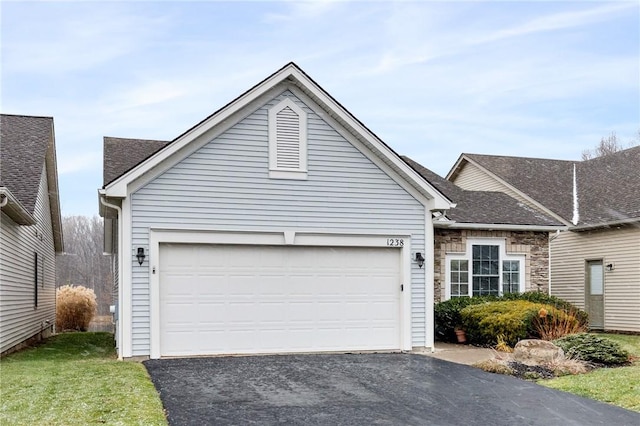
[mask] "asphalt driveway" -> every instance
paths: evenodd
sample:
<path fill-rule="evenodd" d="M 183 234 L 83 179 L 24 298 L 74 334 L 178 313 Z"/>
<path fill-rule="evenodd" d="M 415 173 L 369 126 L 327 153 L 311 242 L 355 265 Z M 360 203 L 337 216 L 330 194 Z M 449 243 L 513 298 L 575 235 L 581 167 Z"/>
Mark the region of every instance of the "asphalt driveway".
<path fill-rule="evenodd" d="M 475 368 L 415 354 L 342 354 L 338 355 L 299 355 L 195 358 L 154 360 L 144 362 L 161 397 L 171 425 L 261 425 L 284 424 L 319 425 L 574 425 L 640 425 L 640 414 L 503 375 L 487 373 Z"/>

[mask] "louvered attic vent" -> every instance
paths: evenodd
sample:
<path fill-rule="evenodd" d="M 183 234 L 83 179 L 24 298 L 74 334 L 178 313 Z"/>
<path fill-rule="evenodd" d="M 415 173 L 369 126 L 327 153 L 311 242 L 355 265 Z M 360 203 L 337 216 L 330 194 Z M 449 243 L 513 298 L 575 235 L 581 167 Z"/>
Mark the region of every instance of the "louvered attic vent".
<path fill-rule="evenodd" d="M 307 179 L 307 122 L 306 113 L 297 105 L 291 99 L 287 98 L 276 105 L 269 110 L 269 174 L 271 178 L 284 179 Z"/>

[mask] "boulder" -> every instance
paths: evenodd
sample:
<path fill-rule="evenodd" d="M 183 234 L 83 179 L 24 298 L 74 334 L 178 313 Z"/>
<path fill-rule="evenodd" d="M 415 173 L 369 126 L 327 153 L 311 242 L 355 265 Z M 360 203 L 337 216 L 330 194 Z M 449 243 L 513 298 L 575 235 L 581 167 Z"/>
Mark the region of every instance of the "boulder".
<path fill-rule="evenodd" d="M 564 353 L 563 349 L 548 341 L 532 339 L 518 341 L 514 349 L 513 356 L 513 360 L 530 366 L 546 364 L 564 358 Z"/>

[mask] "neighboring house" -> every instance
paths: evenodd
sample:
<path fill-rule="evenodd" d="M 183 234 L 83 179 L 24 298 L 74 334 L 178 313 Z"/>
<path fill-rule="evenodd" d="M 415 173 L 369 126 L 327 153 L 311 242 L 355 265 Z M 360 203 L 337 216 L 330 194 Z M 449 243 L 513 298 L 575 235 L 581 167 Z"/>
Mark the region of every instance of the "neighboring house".
<path fill-rule="evenodd" d="M 170 142 L 104 138 L 104 187 L 98 191 L 102 216 L 107 218 L 105 247 L 117 253 L 117 345 L 120 358 L 196 355 L 369 350 L 409 350 L 416 347 L 433 347 L 433 275 L 434 241 L 433 213 L 450 209 L 453 204 L 292 62 Z"/>
<path fill-rule="evenodd" d="M 20 116 L 1 114 L 0 119 L 0 204 L 1 208 L 0 229 L 0 355 L 17 349 L 27 342 L 44 337 L 52 333 L 55 325 L 55 285 L 56 253 L 63 252 L 63 244 L 57 173 L 53 119 L 49 117 Z"/>
<path fill-rule="evenodd" d="M 586 309 L 590 316 L 590 328 L 634 332 L 640 331 L 640 145 L 609 155 L 579 162 L 544 159 L 463 154 L 446 177 L 463 189 L 502 192 L 566 225 L 568 230 L 553 236 L 551 244 L 551 293 Z"/>
<path fill-rule="evenodd" d="M 443 215 L 439 212 L 434 213 L 435 239 L 434 277 L 435 287 L 435 302 L 447 300 L 452 297 L 489 295 L 500 296 L 507 293 L 530 291 L 549 292 L 549 233 L 567 228 L 564 224 L 547 214 L 538 211 L 504 193 L 464 190 L 405 156 L 405 161 L 457 206 Z"/>

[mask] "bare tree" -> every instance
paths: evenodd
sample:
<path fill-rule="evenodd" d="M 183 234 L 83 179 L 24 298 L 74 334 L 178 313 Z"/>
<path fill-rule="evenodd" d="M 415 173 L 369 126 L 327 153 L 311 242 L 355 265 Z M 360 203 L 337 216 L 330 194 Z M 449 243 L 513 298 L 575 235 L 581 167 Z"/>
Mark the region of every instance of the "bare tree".
<path fill-rule="evenodd" d="M 62 221 L 63 225 L 64 244 L 66 252 L 57 257 L 56 287 L 69 284 L 74 285 L 81 285 L 94 290 L 98 304 L 97 315 L 109 315 L 109 306 L 112 302 L 112 269 L 110 256 L 103 255 L 103 220 L 96 216 L 91 218 L 84 216 L 65 216 Z"/>
<path fill-rule="evenodd" d="M 593 149 L 587 149 L 582 152 L 582 160 L 587 160 L 612 154 L 633 146 L 640 142 L 640 128 L 638 131 L 638 140 L 631 140 L 626 148 L 617 136 L 615 132 L 612 132 L 609 136 L 601 138 L 600 143 Z"/>

